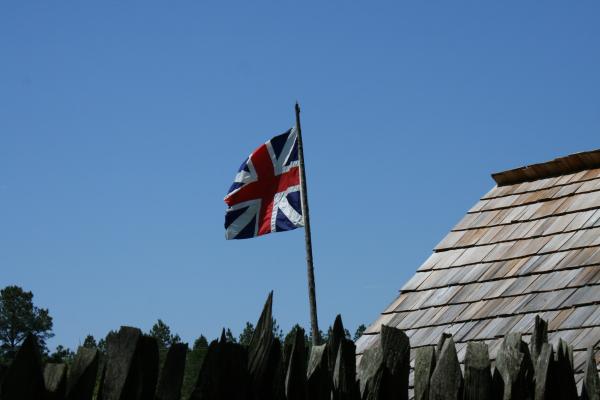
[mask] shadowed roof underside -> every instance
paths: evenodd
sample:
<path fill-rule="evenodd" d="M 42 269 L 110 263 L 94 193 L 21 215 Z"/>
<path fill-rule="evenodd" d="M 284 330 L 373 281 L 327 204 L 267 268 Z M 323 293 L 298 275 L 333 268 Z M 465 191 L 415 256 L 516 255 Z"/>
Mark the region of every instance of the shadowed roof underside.
<path fill-rule="evenodd" d="M 436 344 L 443 332 L 454 335 L 460 362 L 463 362 L 467 341 L 484 341 L 489 345 L 490 355 L 494 359 L 504 335 L 509 332 L 522 332 L 527 342 L 537 314 L 549 322 L 549 342 L 564 338 L 574 349 L 574 363 L 577 381 L 581 383 L 586 349 L 600 343 L 600 150 L 564 157 L 545 163 L 494 174 L 497 185 L 477 202 L 436 247 L 431 255 L 404 286 L 396 298 L 357 342 L 357 351 L 359 355 L 376 342 L 382 323 L 405 331 L 411 342 L 411 365 L 414 366 L 414 348 Z"/>

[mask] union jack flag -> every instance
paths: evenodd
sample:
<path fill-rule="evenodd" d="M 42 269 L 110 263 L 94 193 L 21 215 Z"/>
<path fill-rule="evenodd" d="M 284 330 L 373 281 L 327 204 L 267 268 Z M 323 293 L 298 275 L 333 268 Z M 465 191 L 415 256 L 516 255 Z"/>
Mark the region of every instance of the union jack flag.
<path fill-rule="evenodd" d="M 300 183 L 297 135 L 296 128 L 292 128 L 284 133 L 274 137 L 253 151 L 240 167 L 232 184 L 224 200 L 228 207 L 225 218 L 226 239 L 244 239 L 275 232 L 292 230 L 303 226 L 303 218 L 301 208 Z"/>

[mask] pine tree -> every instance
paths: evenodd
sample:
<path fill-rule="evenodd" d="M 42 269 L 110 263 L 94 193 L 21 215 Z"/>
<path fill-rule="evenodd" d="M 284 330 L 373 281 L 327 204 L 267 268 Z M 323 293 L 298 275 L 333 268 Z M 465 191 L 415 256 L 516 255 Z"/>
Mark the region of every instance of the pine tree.
<path fill-rule="evenodd" d="M 25 338 L 30 334 L 35 335 L 43 352 L 47 354 L 46 340 L 54 336 L 52 332 L 53 323 L 52 318 L 49 314 L 48 309 L 39 308 L 34 306 L 32 292 L 27 292 L 17 286 L 8 286 L 0 291 L 0 359 L 7 361 L 11 360 Z"/>

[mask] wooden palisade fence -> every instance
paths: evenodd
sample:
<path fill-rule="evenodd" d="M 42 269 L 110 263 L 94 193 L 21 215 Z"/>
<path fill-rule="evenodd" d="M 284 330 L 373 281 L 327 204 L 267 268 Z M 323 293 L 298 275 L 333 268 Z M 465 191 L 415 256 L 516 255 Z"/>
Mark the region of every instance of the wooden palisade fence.
<path fill-rule="evenodd" d="M 226 341 L 224 335 L 211 343 L 189 400 L 401 400 L 413 398 L 420 400 L 472 400 L 481 399 L 516 400 L 573 399 L 600 400 L 600 382 L 592 349 L 590 349 L 581 394 L 577 393 L 570 346 L 561 340 L 555 349 L 547 341 L 547 323 L 537 317 L 529 346 L 523 342 L 519 333 L 511 333 L 506 336 L 495 360 L 491 362 L 486 344 L 479 342 L 468 343 L 463 367 L 459 362 L 452 337 L 444 334 L 436 348 L 426 347 L 416 349 L 414 368 L 414 387 L 409 388 L 410 348 L 408 337 L 399 329 L 383 326 L 378 344 L 364 352 L 357 369 L 354 343 L 345 337 L 341 318 L 337 316 L 328 343 L 307 349 L 303 330 L 297 330 L 292 344 L 283 347 L 272 331 L 272 295 L 269 295 L 250 345 L 246 347 Z M 96 398 L 100 400 L 180 400 L 187 345 L 175 344 L 169 349 L 159 376 L 159 358 L 157 342 L 136 328 L 122 327 L 119 332 L 108 339 L 106 360 L 100 368 L 98 350 L 80 347 L 69 370 L 62 364 L 48 364 L 42 367 L 35 338 L 31 336 L 25 340 L 12 364 L 0 375 L 0 400 L 92 400 L 99 375 L 100 385 Z"/>

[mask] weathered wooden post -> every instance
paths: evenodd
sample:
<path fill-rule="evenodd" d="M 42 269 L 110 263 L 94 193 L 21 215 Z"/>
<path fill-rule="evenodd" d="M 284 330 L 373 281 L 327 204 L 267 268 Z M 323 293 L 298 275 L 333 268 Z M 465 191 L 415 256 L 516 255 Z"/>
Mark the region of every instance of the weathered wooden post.
<path fill-rule="evenodd" d="M 345 339 L 345 331 L 342 320 L 341 315 L 338 314 L 335 319 L 333 324 L 331 333 L 328 338 L 327 343 L 328 359 L 330 373 L 332 376 L 335 365 L 337 355 L 340 343 Z"/>
<path fill-rule="evenodd" d="M 305 333 L 303 329 L 297 328 L 295 331 L 294 340 L 290 355 L 285 381 L 285 396 L 287 400 L 306 400 L 307 391 L 306 390 L 306 379 L 307 363 L 306 358 Z"/>
<path fill-rule="evenodd" d="M 272 305 L 273 297 L 272 291 L 268 297 L 256 327 L 249 346 L 248 361 L 248 369 L 250 376 L 253 399 L 258 400 L 268 400 L 273 398 L 274 382 L 280 362 L 281 354 L 281 346 L 279 342 L 275 340 L 273 333 Z"/>
<path fill-rule="evenodd" d="M 572 349 L 567 343 L 560 339 L 557 346 L 556 357 L 556 378 L 561 381 L 556 386 L 559 398 L 563 400 L 577 400 L 577 389 L 574 377 Z"/>
<path fill-rule="evenodd" d="M 187 353 L 187 345 L 182 343 L 173 343 L 170 347 L 167 353 L 166 357 L 160 376 L 155 398 L 157 400 L 179 400 L 181 396 L 181 391 L 184 375 L 184 371 Z"/>
<path fill-rule="evenodd" d="M 333 373 L 333 384 L 331 400 L 357 400 L 359 396 L 356 378 L 355 351 L 355 346 L 353 342 L 349 340 L 343 340 L 339 346 Z"/>
<path fill-rule="evenodd" d="M 247 353 L 245 348 L 238 344 L 226 342 L 225 331 L 223 330 L 220 340 L 211 342 L 202 366 L 194 389 L 189 400 L 247 400 L 249 395 L 249 379 L 247 367 Z"/>
<path fill-rule="evenodd" d="M 314 400 L 330 400 L 331 386 L 331 379 L 328 366 L 328 352 L 327 345 L 319 345 L 317 346 L 312 346 L 307 369 L 307 399 Z"/>
<path fill-rule="evenodd" d="M 557 393 L 555 389 L 556 382 L 555 381 L 555 368 L 554 353 L 551 345 L 547 343 L 542 343 L 538 354 L 537 355 L 537 361 L 535 365 L 535 400 L 548 400 L 556 398 Z"/>
<path fill-rule="evenodd" d="M 30 334 L 23 342 L 13 361 L 6 371 L 0 386 L 0 398 L 3 400 L 36 400 L 43 399 L 45 394 L 44 379 L 41 364 L 40 353 L 36 338 Z"/>
<path fill-rule="evenodd" d="M 488 347 L 485 343 L 475 342 L 468 343 L 464 362 L 464 400 L 486 400 L 491 398 L 492 394 L 492 386 L 491 365 L 488 351 Z"/>
<path fill-rule="evenodd" d="M 359 394 L 356 379 L 355 346 L 353 342 L 346 338 L 341 316 L 339 314 L 335 319 L 331 335 L 328 340 L 327 348 L 330 350 L 329 357 L 330 367 L 333 356 L 332 387 L 331 400 L 354 400 L 358 398 Z M 337 346 L 334 354 L 332 357 L 333 346 Z"/>
<path fill-rule="evenodd" d="M 430 379 L 436 365 L 436 361 L 435 346 L 428 346 L 426 347 L 421 347 L 416 349 L 414 379 L 414 390 L 415 400 L 429 400 Z"/>
<path fill-rule="evenodd" d="M 278 355 L 273 359 L 276 359 L 276 366 L 273 378 L 271 394 L 273 400 L 285 400 L 286 396 L 285 394 L 286 390 L 286 378 L 293 346 L 293 343 L 282 343 L 278 338 L 274 337 L 274 349 Z"/>
<path fill-rule="evenodd" d="M 437 363 L 430 380 L 430 385 L 429 400 L 460 400 L 462 396 L 463 382 L 462 374 L 459 363 L 454 342 L 451 336 L 444 339 L 441 351 L 437 358 Z"/>
<path fill-rule="evenodd" d="M 443 332 L 438 341 L 435 352 L 436 360 L 440 357 L 443 346 L 446 340 L 452 337 L 452 335 L 448 333 L 444 332 Z"/>
<path fill-rule="evenodd" d="M 107 358 L 102 389 L 102 396 L 99 400 L 118 400 L 129 399 L 134 400 L 138 399 L 141 392 L 141 375 L 137 358 L 139 344 L 143 333 L 139 329 L 130 327 L 122 327 L 116 335 L 110 335 L 107 340 Z"/>
<path fill-rule="evenodd" d="M 534 327 L 532 332 L 532 336 L 530 342 L 530 352 L 534 368 L 537 364 L 537 360 L 542 349 L 542 345 L 545 343 L 548 343 L 548 326 L 547 322 L 540 317 L 536 315 L 535 320 Z"/>
<path fill-rule="evenodd" d="M 159 353 L 158 344 L 156 338 L 147 335 L 143 335 L 140 340 L 137 358 L 137 368 L 139 369 L 141 377 L 139 400 L 149 399 L 153 399 L 155 395 L 158 378 L 159 368 Z"/>
<path fill-rule="evenodd" d="M 106 376 L 106 364 L 105 357 L 102 357 L 101 360 L 102 361 L 100 367 L 100 377 L 98 387 L 98 391 L 96 396 L 95 399 L 99 400 L 103 400 L 104 398 L 104 384 Z"/>
<path fill-rule="evenodd" d="M 522 341 L 522 337 L 520 333 L 509 333 L 505 337 L 496 357 L 495 380 L 500 383 L 499 387 L 493 390 L 498 392 L 502 390 L 502 398 L 505 400 L 523 400 L 533 398 L 533 366 L 527 345 Z"/>
<path fill-rule="evenodd" d="M 358 398 L 358 388 L 356 380 L 355 347 L 354 343 L 346 337 L 341 316 L 337 315 L 334 322 L 331 333 L 328 339 L 327 345 L 325 348 L 329 365 L 329 374 L 331 381 L 331 400 L 353 400 Z"/>
<path fill-rule="evenodd" d="M 68 374 L 66 397 L 67 400 L 91 400 L 92 398 L 97 376 L 99 363 L 99 351 L 95 349 L 80 347 L 77 352 Z"/>
<path fill-rule="evenodd" d="M 587 351 L 587 359 L 585 372 L 582 389 L 581 398 L 583 400 L 600 400 L 600 379 L 598 375 L 597 367 L 596 362 L 594 355 L 594 350 L 591 346 Z"/>
<path fill-rule="evenodd" d="M 66 364 L 60 363 L 47 363 L 44 368 L 44 373 L 43 373 L 46 392 L 46 400 L 64 400 L 66 388 L 67 367 Z"/>
<path fill-rule="evenodd" d="M 398 329 L 382 325 L 379 343 L 365 352 L 361 360 L 359 372 L 361 395 L 362 400 L 394 399 L 399 400 L 408 400 L 408 384 L 410 369 L 410 345 L 409 340 L 405 333 Z"/>

